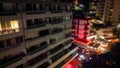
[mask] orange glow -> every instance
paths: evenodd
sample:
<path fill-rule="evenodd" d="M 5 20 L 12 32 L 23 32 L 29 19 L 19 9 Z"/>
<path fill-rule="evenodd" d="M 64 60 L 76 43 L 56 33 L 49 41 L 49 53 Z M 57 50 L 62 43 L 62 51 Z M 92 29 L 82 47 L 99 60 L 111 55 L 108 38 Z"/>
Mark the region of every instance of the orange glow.
<path fill-rule="evenodd" d="M 75 5 L 78 5 L 78 0 L 76 0 L 74 1 Z"/>

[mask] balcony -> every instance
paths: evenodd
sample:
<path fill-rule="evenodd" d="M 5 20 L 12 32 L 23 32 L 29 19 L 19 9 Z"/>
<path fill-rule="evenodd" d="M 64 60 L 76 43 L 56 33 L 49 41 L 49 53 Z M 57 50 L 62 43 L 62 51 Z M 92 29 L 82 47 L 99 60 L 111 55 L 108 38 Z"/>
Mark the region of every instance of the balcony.
<path fill-rule="evenodd" d="M 64 51 L 61 52 L 51 58 L 53 63 L 64 55 Z"/>
<path fill-rule="evenodd" d="M 29 29 L 30 29 L 42 27 L 46 25 L 47 24 L 43 23 L 41 24 L 31 25 L 26 28 Z"/>
<path fill-rule="evenodd" d="M 23 56 L 24 58 L 25 54 L 22 52 L 18 54 L 13 56 L 7 56 L 0 60 L 0 68 L 3 68 L 9 65 L 22 59 Z"/>
<path fill-rule="evenodd" d="M 49 12 L 54 13 L 62 13 L 64 11 L 62 10 L 58 10 L 60 11 L 56 10 L 52 10 Z"/>
<path fill-rule="evenodd" d="M 62 32 L 64 30 L 61 28 L 55 28 L 53 29 L 52 29 L 51 33 L 52 35 Z"/>
<path fill-rule="evenodd" d="M 31 55 L 35 53 L 48 47 L 48 44 L 43 44 L 45 45 L 41 45 L 37 47 L 33 48 L 30 48 L 32 49 L 28 51 L 28 55 L 29 53 Z"/>
<path fill-rule="evenodd" d="M 33 11 L 26 11 L 24 12 L 28 15 L 29 14 L 44 14 L 48 11 L 43 10 L 41 11 L 36 10 L 36 11 L 31 10 Z"/>
<path fill-rule="evenodd" d="M 51 64 L 47 62 L 46 62 L 41 65 L 36 68 L 46 68 Z"/>
<path fill-rule="evenodd" d="M 55 19 L 50 21 L 52 22 L 49 24 L 53 24 L 51 25 L 56 24 L 63 23 L 63 19 Z"/>
<path fill-rule="evenodd" d="M 72 33 L 70 32 L 66 34 L 65 33 L 65 38 L 72 37 Z"/>
<path fill-rule="evenodd" d="M 20 28 L 16 28 L 18 29 L 2 29 L 4 30 L 0 31 L 0 35 L 4 35 L 13 33 L 21 31 L 20 30 Z"/>
<path fill-rule="evenodd" d="M 13 15 L 17 15 L 18 11 L 6 11 L 2 10 L 4 11 L 0 11 L 0 16 L 4 16 Z"/>
<path fill-rule="evenodd" d="M 46 52 L 44 53 L 43 53 L 36 57 L 28 61 L 28 66 L 31 67 L 29 66 L 34 66 L 38 63 L 42 62 L 46 57 L 47 59 L 48 54 L 47 56 L 47 52 Z"/>
<path fill-rule="evenodd" d="M 62 49 L 63 47 L 63 45 L 61 43 L 60 45 L 50 50 L 50 55 L 55 53 Z"/>

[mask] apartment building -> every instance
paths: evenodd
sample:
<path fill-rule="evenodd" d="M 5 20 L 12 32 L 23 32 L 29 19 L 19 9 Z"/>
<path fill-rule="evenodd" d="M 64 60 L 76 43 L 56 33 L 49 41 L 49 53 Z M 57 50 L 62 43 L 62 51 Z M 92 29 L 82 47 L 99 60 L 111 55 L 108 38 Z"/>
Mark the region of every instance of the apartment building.
<path fill-rule="evenodd" d="M 112 21 L 113 23 L 113 24 L 117 22 L 120 22 L 120 0 L 99 0 L 98 4 L 97 5 L 97 10 L 96 15 L 101 18 L 99 19 L 102 20 L 104 22 Z"/>
<path fill-rule="evenodd" d="M 71 38 L 72 24 L 72 20 L 71 3 L 65 2 L 61 2 L 61 0 L 37 0 L 5 0 L 1 2 L 0 3 L 0 68 L 48 68 L 54 68 L 62 66 L 65 63 L 76 54 L 78 47 L 74 44 L 72 42 Z"/>
<path fill-rule="evenodd" d="M 96 17 L 97 15 L 100 19 L 101 20 L 102 20 L 104 12 L 104 8 L 105 2 L 104 0 L 98 0 L 98 2 L 96 8 Z"/>

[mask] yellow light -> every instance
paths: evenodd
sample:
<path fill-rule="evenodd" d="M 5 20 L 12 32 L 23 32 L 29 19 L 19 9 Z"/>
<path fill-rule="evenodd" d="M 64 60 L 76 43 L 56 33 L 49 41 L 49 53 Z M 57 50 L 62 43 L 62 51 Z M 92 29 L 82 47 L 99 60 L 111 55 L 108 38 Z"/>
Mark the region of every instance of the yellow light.
<path fill-rule="evenodd" d="M 94 18 L 93 20 L 92 18 L 91 22 L 95 22 Z"/>
<path fill-rule="evenodd" d="M 15 21 L 10 21 L 11 23 L 11 28 L 14 29 L 19 28 L 19 25 L 17 20 L 13 20 Z"/>

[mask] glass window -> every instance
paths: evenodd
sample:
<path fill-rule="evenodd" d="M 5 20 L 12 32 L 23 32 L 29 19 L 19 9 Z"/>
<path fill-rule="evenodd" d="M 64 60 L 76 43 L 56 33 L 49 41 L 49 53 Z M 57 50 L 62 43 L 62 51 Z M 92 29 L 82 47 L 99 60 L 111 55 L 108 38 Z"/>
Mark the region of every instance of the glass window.
<path fill-rule="evenodd" d="M 26 20 L 27 27 L 34 25 L 33 24 L 33 23 L 32 19 L 27 19 L 29 20 Z"/>
<path fill-rule="evenodd" d="M 30 4 L 26 4 L 26 9 L 27 11 L 31 11 L 32 9 L 32 5 Z"/>
<path fill-rule="evenodd" d="M 4 46 L 4 41 L 0 41 L 0 48 L 3 48 Z"/>
<path fill-rule="evenodd" d="M 11 23 L 11 28 L 14 29 L 18 29 L 19 27 L 18 21 L 16 20 L 12 21 L 10 21 Z"/>
<path fill-rule="evenodd" d="M 3 5 L 4 4 L 0 3 L 0 11 L 3 11 Z"/>
<path fill-rule="evenodd" d="M 23 36 L 20 36 L 15 38 L 16 39 L 16 43 L 20 43 L 23 42 Z"/>
<path fill-rule="evenodd" d="M 6 45 L 9 46 L 11 45 L 11 39 L 7 39 L 6 41 Z"/>

